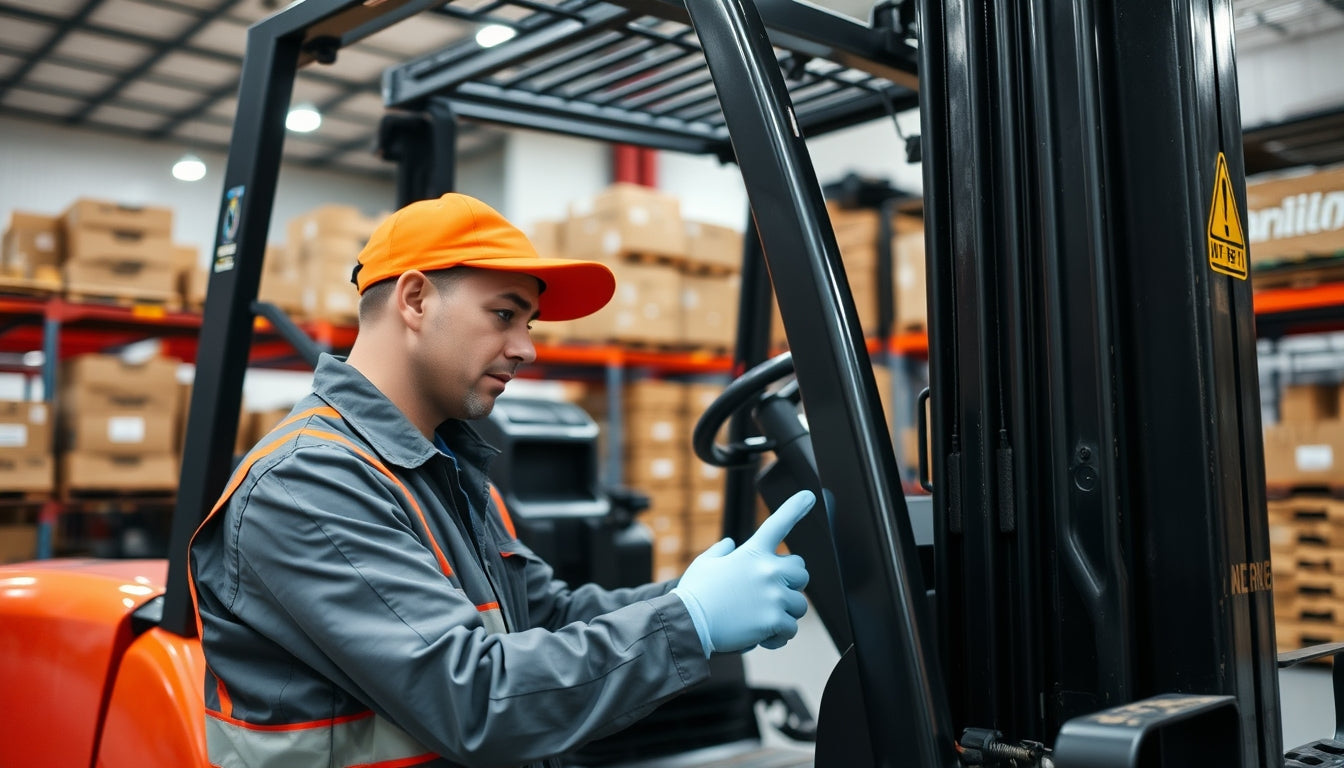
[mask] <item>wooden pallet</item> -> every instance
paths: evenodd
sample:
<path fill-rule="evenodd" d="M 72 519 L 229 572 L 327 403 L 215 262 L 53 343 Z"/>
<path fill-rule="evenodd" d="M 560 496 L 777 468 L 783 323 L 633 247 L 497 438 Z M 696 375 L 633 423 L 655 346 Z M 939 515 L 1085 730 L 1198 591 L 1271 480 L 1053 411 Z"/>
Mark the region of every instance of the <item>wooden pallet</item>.
<path fill-rule="evenodd" d="M 164 505 L 175 503 L 177 487 L 125 488 L 112 488 L 92 486 L 74 486 L 66 485 L 61 488 L 57 498 L 68 507 L 91 507 L 104 505 L 115 506 Z"/>
<path fill-rule="evenodd" d="M 29 278 L 13 275 L 0 275 L 0 294 L 36 297 L 47 297 L 59 293 L 62 287 L 60 280 Z"/>
<path fill-rule="evenodd" d="M 1311 485 L 1295 484 L 1267 483 L 1266 488 L 1267 500 L 1274 502 L 1280 502 L 1298 497 L 1311 497 L 1337 499 L 1344 499 L 1344 485 L 1338 484 L 1315 484 Z"/>
<path fill-rule="evenodd" d="M 1283 557 L 1274 557 L 1272 566 L 1274 578 L 1276 582 L 1281 578 L 1286 578 L 1300 574 L 1323 574 L 1344 575 L 1344 550 L 1323 549 L 1301 550 L 1285 553 Z"/>
<path fill-rule="evenodd" d="M 1277 646 L 1280 652 L 1298 649 L 1326 643 L 1344 642 L 1344 627 L 1329 624 L 1313 622 L 1298 622 L 1283 620 L 1277 620 L 1276 625 Z"/>
<path fill-rule="evenodd" d="M 66 289 L 66 297 L 69 301 L 77 303 L 98 304 L 131 308 L 138 307 L 152 307 L 168 311 L 178 311 L 181 307 L 180 296 L 176 293 L 150 294 L 126 294 L 92 288 L 85 290 Z"/>
<path fill-rule="evenodd" d="M 1344 632 L 1344 601 L 1335 598 L 1307 597 L 1299 595 L 1294 601 L 1276 601 L 1274 611 L 1276 616 L 1285 621 L 1297 623 L 1332 625 L 1337 632 Z"/>

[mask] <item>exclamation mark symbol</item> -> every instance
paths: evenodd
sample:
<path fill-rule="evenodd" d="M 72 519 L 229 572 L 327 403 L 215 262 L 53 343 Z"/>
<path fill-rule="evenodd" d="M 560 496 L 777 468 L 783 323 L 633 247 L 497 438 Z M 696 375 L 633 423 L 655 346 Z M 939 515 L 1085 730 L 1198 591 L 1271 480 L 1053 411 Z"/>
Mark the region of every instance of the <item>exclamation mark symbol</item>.
<path fill-rule="evenodd" d="M 1227 179 L 1220 180 L 1220 185 L 1222 192 L 1223 204 L 1223 217 L 1225 236 L 1230 239 L 1230 233 L 1229 218 Z"/>

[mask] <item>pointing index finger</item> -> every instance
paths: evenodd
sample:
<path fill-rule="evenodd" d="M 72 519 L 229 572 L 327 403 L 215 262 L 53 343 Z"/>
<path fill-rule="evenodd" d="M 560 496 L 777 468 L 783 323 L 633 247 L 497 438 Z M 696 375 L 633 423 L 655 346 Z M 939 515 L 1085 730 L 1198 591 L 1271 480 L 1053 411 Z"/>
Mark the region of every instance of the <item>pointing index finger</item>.
<path fill-rule="evenodd" d="M 786 536 L 799 521 L 805 516 L 815 503 L 815 495 L 810 491 L 804 490 L 793 495 L 762 523 L 758 529 L 743 546 L 752 547 L 760 551 L 771 552 L 778 548 Z"/>

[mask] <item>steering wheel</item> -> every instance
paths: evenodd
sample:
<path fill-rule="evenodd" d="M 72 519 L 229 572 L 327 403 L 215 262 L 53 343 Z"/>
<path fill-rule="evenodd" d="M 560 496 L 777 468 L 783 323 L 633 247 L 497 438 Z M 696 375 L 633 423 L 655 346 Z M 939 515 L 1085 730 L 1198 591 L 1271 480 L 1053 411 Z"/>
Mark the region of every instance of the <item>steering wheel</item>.
<path fill-rule="evenodd" d="M 708 464 L 723 467 L 735 467 L 747 464 L 754 455 L 774 450 L 775 444 L 773 440 L 758 436 L 726 445 L 717 444 L 714 439 L 724 424 L 737 413 L 747 407 L 755 407 L 769 398 L 783 398 L 797 404 L 801 395 L 795 379 L 776 391 L 768 391 L 769 386 L 794 373 L 794 367 L 791 352 L 785 352 L 754 367 L 732 382 L 707 408 L 696 423 L 692 433 L 692 446 L 696 455 Z"/>

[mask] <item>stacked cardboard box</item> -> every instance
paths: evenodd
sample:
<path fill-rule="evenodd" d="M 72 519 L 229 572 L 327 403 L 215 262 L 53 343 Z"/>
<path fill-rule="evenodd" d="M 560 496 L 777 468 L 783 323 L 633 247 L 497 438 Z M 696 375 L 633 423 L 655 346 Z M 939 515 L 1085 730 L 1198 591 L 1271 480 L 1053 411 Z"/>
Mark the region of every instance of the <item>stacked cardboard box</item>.
<path fill-rule="evenodd" d="M 0 511 L 0 564 L 32 560 L 37 557 L 38 532 L 37 509 L 30 505 L 20 505 Z"/>
<path fill-rule="evenodd" d="M 882 290 L 890 291 L 893 307 L 891 333 L 922 330 L 927 327 L 927 304 L 923 223 L 919 218 L 902 214 L 896 215 L 892 222 L 891 257 L 891 282 L 885 285 L 879 279 L 878 239 L 881 232 L 880 213 L 871 209 L 848 210 L 830 206 L 829 213 L 860 325 L 866 337 L 878 336 L 881 323 L 880 311 Z M 782 320 L 777 305 L 773 313 L 771 337 L 773 346 L 780 349 L 787 346 Z"/>
<path fill-rule="evenodd" d="M 114 355 L 82 355 L 63 362 L 61 373 L 61 389 L 58 395 L 61 455 L 59 481 L 63 494 L 110 491 L 123 492 L 168 492 L 177 488 L 179 467 L 177 439 L 181 396 L 177 381 L 178 360 L 156 357 L 140 363 L 129 363 Z"/>
<path fill-rule="evenodd" d="M 681 343 L 681 276 L 673 261 L 685 257 L 687 243 L 678 199 L 646 188 L 618 183 L 595 197 L 574 201 L 562 229 L 561 251 L 566 257 L 597 260 L 606 263 L 616 275 L 617 292 L 607 307 L 593 315 L 567 324 L 560 335 L 567 340 L 662 345 Z"/>
<path fill-rule="evenodd" d="M 175 305 L 178 300 L 178 267 L 171 238 L 172 210 L 164 207 L 134 207 L 101 200 L 82 198 L 75 201 L 60 217 L 65 250 L 63 270 L 66 293 L 76 299 L 90 298 Z"/>
<path fill-rule="evenodd" d="M 676 574 L 685 567 L 687 548 L 686 512 L 687 498 L 687 465 L 684 447 L 687 441 L 685 387 L 680 383 L 649 379 L 632 382 L 623 392 L 625 431 L 622 439 L 625 455 L 624 484 L 648 494 L 653 503 L 641 519 L 654 530 L 654 575 Z"/>
<path fill-rule="evenodd" d="M 1344 422 L 1341 418 L 1340 398 L 1341 392 L 1339 385 L 1293 385 L 1285 388 L 1280 399 L 1280 419 L 1278 424 L 1266 426 L 1264 432 L 1264 449 L 1267 484 L 1273 488 L 1284 489 L 1306 486 L 1332 486 L 1344 484 Z"/>
<path fill-rule="evenodd" d="M 690 446 L 690 436 L 696 423 L 707 407 L 722 393 L 723 388 L 720 384 L 702 383 L 687 384 L 688 413 L 686 434 L 684 442 L 688 458 L 688 557 L 696 556 L 722 537 L 725 500 L 726 473 L 723 468 L 706 463 L 698 457 Z M 716 437 L 717 442 L 726 444 L 728 428 L 726 423 Z"/>
<path fill-rule="evenodd" d="M 0 254 L 0 278 L 6 287 L 23 289 L 39 293 L 56 293 L 61 289 L 61 268 L 62 252 L 60 222 L 58 217 L 34 213 L 14 211 L 3 238 L 3 250 Z"/>
<path fill-rule="evenodd" d="M 298 271 L 289 261 L 289 253 L 283 246 L 267 245 L 258 292 L 258 300 L 275 305 L 293 317 L 297 317 L 302 313 L 303 285 Z M 210 269 L 193 261 L 194 266 L 184 275 L 182 288 L 184 304 L 189 309 L 200 311 L 204 308 L 210 277 Z"/>
<path fill-rule="evenodd" d="M 43 402 L 0 401 L 0 488 L 9 493 L 36 494 L 49 494 L 53 489 L 54 468 L 52 448 L 53 419 L 47 404 Z"/>
<path fill-rule="evenodd" d="M 271 301 L 280 298 L 282 293 L 299 295 L 302 314 L 306 319 L 327 321 L 338 324 L 357 323 L 359 294 L 350 280 L 359 254 L 381 220 L 367 217 L 354 207 L 341 205 L 326 205 L 292 219 L 288 226 L 288 241 L 284 254 L 268 254 L 263 282 L 271 289 L 262 291 Z"/>

